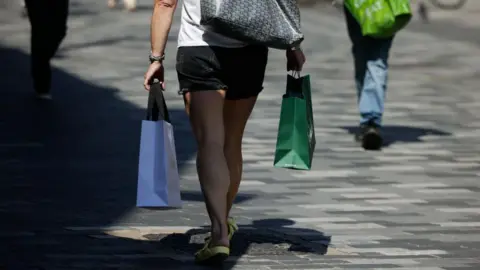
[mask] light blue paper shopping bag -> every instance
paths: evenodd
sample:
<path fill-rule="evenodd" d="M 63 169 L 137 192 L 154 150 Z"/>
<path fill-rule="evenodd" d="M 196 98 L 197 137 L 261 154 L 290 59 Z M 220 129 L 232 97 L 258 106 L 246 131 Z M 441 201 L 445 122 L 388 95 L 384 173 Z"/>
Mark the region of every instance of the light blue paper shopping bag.
<path fill-rule="evenodd" d="M 182 206 L 180 191 L 180 180 L 177 165 L 174 135 L 164 98 L 159 84 L 156 84 L 151 87 L 148 100 L 147 119 L 142 122 L 138 175 L 137 198 L 137 207 L 154 207 L 177 208 Z"/>

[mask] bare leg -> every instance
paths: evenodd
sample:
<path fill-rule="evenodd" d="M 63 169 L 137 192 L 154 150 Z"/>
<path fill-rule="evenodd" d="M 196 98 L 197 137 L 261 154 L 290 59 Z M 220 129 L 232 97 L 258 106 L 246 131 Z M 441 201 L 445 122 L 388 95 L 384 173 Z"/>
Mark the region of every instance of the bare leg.
<path fill-rule="evenodd" d="M 225 142 L 224 151 L 230 173 L 230 187 L 227 196 L 227 218 L 239 189 L 239 188 L 242 177 L 243 166 L 242 147 L 242 141 L 245 127 L 248 119 L 252 111 L 258 97 L 250 97 L 252 98 L 237 100 L 226 100 L 224 108 Z"/>
<path fill-rule="evenodd" d="M 227 219 L 227 195 L 230 183 L 229 172 L 224 152 L 225 138 L 223 113 L 224 109 L 224 103 L 225 91 L 220 90 L 218 91 L 203 91 L 188 93 L 185 96 L 185 100 L 186 110 L 190 117 L 191 124 L 198 144 L 197 163 L 197 170 L 208 213 L 211 221 L 211 246 L 229 246 Z"/>

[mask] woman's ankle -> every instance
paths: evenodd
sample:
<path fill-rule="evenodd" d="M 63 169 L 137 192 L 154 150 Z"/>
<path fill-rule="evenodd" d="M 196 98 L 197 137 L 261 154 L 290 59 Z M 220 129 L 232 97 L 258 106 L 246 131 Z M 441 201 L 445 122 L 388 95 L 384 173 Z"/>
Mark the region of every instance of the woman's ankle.
<path fill-rule="evenodd" d="M 216 225 L 212 225 L 211 232 L 211 241 L 210 246 L 224 246 L 228 247 L 229 245 L 228 228 L 228 224 L 227 222 L 223 223 L 217 223 Z"/>

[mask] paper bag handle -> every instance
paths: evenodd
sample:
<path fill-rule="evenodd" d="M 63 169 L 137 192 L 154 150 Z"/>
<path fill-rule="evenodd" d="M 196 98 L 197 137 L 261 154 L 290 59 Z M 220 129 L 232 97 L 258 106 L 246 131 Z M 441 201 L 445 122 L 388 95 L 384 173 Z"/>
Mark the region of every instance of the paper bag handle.
<path fill-rule="evenodd" d="M 152 84 L 149 92 L 148 101 L 146 120 L 155 121 L 163 120 L 170 123 L 170 119 L 168 109 L 166 105 L 165 99 L 163 95 L 163 91 L 162 87 L 160 83 Z"/>
<path fill-rule="evenodd" d="M 303 78 L 301 77 L 295 77 L 300 75 L 298 72 L 297 74 L 293 73 L 292 75 L 288 74 L 287 77 L 286 92 L 284 96 L 283 95 L 284 98 L 295 97 L 303 99 L 305 98 L 303 92 L 302 86 L 303 82 Z"/>

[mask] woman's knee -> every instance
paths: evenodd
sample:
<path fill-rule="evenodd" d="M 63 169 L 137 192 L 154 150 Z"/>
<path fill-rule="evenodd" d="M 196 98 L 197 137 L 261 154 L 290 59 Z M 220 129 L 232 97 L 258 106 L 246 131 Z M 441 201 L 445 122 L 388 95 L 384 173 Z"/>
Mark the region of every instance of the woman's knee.
<path fill-rule="evenodd" d="M 225 143 L 222 137 L 218 135 L 214 134 L 208 134 L 203 133 L 200 137 L 197 137 L 197 142 L 199 150 L 200 149 L 206 149 L 204 148 L 213 149 L 218 149 L 216 150 L 224 149 Z"/>
<path fill-rule="evenodd" d="M 223 147 L 225 139 L 225 130 L 223 120 L 223 101 L 224 95 L 223 95 L 217 91 L 206 91 L 200 92 L 187 93 L 185 96 L 185 103 L 187 112 L 189 115 L 191 123 L 198 145 L 201 147 L 209 146 L 214 147 Z"/>
<path fill-rule="evenodd" d="M 199 148 L 214 148 L 223 149 L 225 144 L 225 136 L 223 126 L 219 125 L 215 125 L 211 123 L 201 123 L 199 119 L 195 119 L 197 120 L 192 120 L 192 126 L 194 130 L 194 134 Z M 213 121 L 213 119 L 208 119 L 205 121 Z"/>
<path fill-rule="evenodd" d="M 227 134 L 224 145 L 224 150 L 227 155 L 227 153 L 230 154 L 241 153 L 242 145 L 242 138 L 233 138 L 233 136 L 228 136 Z"/>

